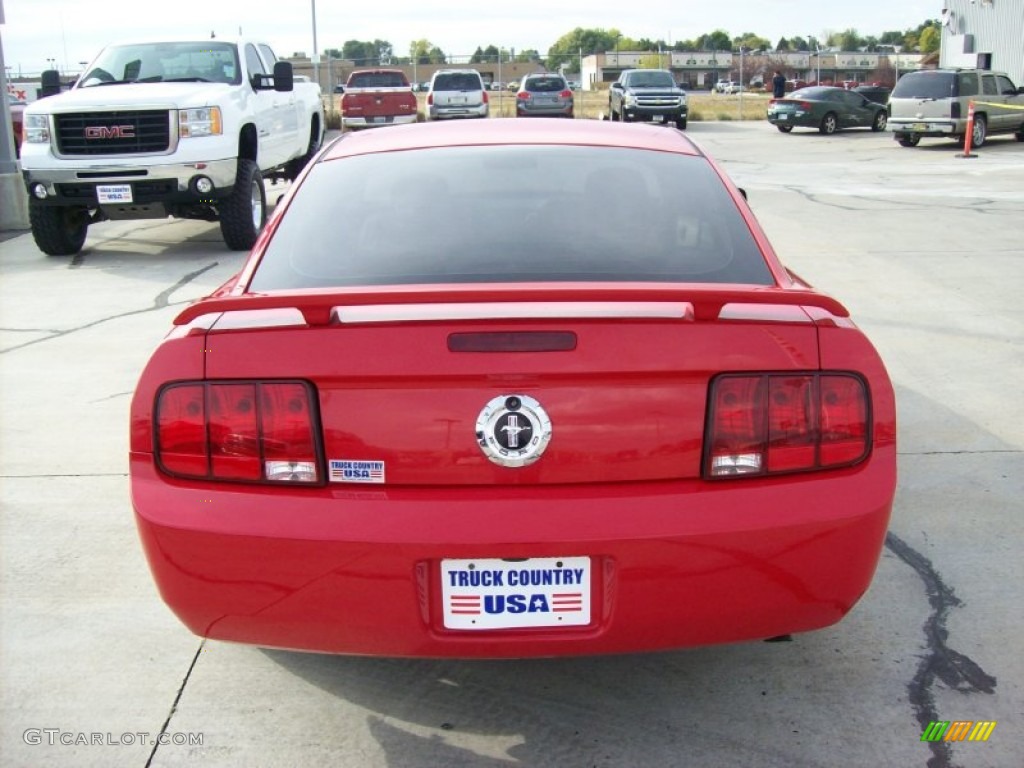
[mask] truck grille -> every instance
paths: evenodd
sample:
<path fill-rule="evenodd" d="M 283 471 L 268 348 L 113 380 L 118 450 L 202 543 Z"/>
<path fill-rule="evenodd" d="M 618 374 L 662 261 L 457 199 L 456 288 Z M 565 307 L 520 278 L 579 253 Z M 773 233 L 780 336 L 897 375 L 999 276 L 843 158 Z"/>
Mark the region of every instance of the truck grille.
<path fill-rule="evenodd" d="M 96 156 L 167 152 L 170 145 L 170 113 L 166 110 L 125 111 L 98 112 L 61 114 L 55 115 L 57 148 L 60 155 Z"/>
<path fill-rule="evenodd" d="M 677 107 L 681 105 L 681 99 L 676 96 L 641 96 L 637 96 L 637 106 L 642 107 Z"/>

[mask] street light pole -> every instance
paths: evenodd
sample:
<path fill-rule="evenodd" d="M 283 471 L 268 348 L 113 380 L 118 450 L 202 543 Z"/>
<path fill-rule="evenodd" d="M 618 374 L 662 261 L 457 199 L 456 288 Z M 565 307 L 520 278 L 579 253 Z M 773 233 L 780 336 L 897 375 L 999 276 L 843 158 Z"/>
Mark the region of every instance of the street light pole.
<path fill-rule="evenodd" d="M 313 45 L 313 54 L 312 61 L 314 69 L 314 76 L 318 89 L 322 90 L 319 74 L 319 59 L 317 43 L 316 5 L 315 0 L 311 0 L 312 23 Z"/>

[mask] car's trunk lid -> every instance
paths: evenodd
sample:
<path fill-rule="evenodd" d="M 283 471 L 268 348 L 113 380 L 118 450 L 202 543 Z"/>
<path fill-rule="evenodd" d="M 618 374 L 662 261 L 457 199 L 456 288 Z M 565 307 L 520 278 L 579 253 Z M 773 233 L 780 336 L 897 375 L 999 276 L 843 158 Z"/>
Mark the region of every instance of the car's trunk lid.
<path fill-rule="evenodd" d="M 325 458 L 340 467 L 381 469 L 372 477 L 334 475 L 337 482 L 381 482 L 391 485 L 560 484 L 602 481 L 650 481 L 699 477 L 708 386 L 713 375 L 725 371 L 809 370 L 818 368 L 817 329 L 799 305 L 729 304 L 720 307 L 721 319 L 703 320 L 700 305 L 664 301 L 602 302 L 523 302 L 350 306 L 334 311 L 329 322 L 262 327 L 254 312 L 227 312 L 216 322 L 206 343 L 208 379 L 306 379 L 317 387 Z M 535 402 L 550 422 L 550 440 L 540 456 L 525 466 L 505 466 L 500 456 L 493 461 L 481 447 L 481 421 L 488 407 L 502 407 L 508 397 Z M 515 430 L 537 425 L 513 420 Z"/>

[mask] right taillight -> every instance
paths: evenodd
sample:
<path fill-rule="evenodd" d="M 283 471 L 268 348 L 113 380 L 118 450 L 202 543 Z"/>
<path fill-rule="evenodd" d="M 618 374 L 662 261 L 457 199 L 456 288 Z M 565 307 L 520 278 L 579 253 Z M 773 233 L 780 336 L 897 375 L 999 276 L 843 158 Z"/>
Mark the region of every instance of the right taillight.
<path fill-rule="evenodd" d="M 708 478 L 755 476 L 826 469 L 853 465 L 862 460 L 870 450 L 870 404 L 866 384 L 859 376 L 846 373 L 802 373 L 728 374 L 715 378 L 711 385 L 708 408 L 703 473 Z"/>
<path fill-rule="evenodd" d="M 320 454 L 316 437 L 318 421 L 314 409 L 315 398 L 309 384 L 296 381 L 190 382 L 172 384 L 162 389 L 156 401 L 156 458 L 162 469 L 171 475 L 196 479 L 283 483 L 319 483 L 322 478 Z"/>

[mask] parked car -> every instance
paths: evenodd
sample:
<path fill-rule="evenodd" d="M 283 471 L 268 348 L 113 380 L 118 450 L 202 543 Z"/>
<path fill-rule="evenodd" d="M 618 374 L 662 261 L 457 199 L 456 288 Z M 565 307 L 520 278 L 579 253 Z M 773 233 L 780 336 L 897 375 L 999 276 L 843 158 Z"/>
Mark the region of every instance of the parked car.
<path fill-rule="evenodd" d="M 27 102 L 21 100 L 10 94 L 7 94 L 8 105 L 11 115 L 16 157 L 20 157 L 20 151 L 22 139 L 23 127 L 23 115 Z"/>
<path fill-rule="evenodd" d="M 572 118 L 574 114 L 574 95 L 562 75 L 551 73 L 529 74 L 522 80 L 520 89 L 516 96 L 516 117 L 543 116 L 551 116 Z"/>
<path fill-rule="evenodd" d="M 909 72 L 899 79 L 889 99 L 889 127 L 898 143 L 906 147 L 916 146 L 923 137 L 951 138 L 962 143 L 967 132 L 969 105 L 971 101 L 984 102 L 976 108 L 971 141 L 973 147 L 981 147 L 991 134 L 1013 133 L 1018 141 L 1024 141 L 1024 88 L 1018 88 L 1006 73 L 973 69 L 938 69 Z"/>
<path fill-rule="evenodd" d="M 434 72 L 426 100 L 427 108 L 427 119 L 432 120 L 459 118 L 486 118 L 489 113 L 489 98 L 479 71 L 472 69 L 448 69 Z"/>
<path fill-rule="evenodd" d="M 860 85 L 853 88 L 853 92 L 860 94 L 871 101 L 883 105 L 887 103 L 892 90 L 886 86 L 874 85 Z"/>
<path fill-rule="evenodd" d="M 688 106 L 686 93 L 675 81 L 671 71 L 660 69 L 633 69 L 622 72 L 616 82 L 612 83 L 609 89 L 608 113 L 612 121 L 674 122 L 679 131 L 687 128 Z"/>
<path fill-rule="evenodd" d="M 504 120 L 433 123 L 339 136 L 298 179 L 241 271 L 215 293 L 184 309 L 142 373 L 130 407 L 130 485 L 138 532 L 161 596 L 197 635 L 271 647 L 386 656 L 520 657 L 629 652 L 769 638 L 838 622 L 867 590 L 882 550 L 897 481 L 894 391 L 881 359 L 840 302 L 794 277 L 779 260 L 743 196 L 711 159 L 681 132 L 601 121 Z M 514 227 L 477 227 L 504 214 L 518 221 Z"/>
<path fill-rule="evenodd" d="M 798 127 L 815 128 L 823 134 L 830 135 L 841 129 L 861 127 L 869 128 L 873 131 L 883 131 L 886 126 L 887 114 L 885 105 L 871 101 L 861 94 L 838 87 L 814 86 L 796 91 L 781 99 L 769 99 L 766 118 L 782 132 L 787 133 Z"/>

